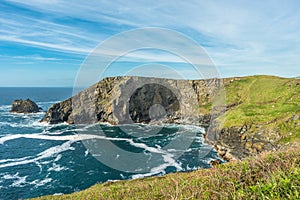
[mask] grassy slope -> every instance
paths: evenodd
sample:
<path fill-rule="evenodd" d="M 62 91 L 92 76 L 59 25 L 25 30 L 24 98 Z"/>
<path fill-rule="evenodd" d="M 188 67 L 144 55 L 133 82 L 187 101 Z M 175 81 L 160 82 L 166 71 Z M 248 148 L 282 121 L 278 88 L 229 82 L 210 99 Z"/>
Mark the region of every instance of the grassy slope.
<path fill-rule="evenodd" d="M 59 196 L 46 196 L 39 199 L 133 199 L 258 199 L 300 199 L 300 145 L 292 147 L 288 147 L 287 149 L 272 153 L 266 153 L 260 156 L 249 158 L 242 161 L 238 161 L 216 166 L 215 168 L 200 170 L 188 173 L 179 173 L 171 174 L 161 177 L 156 177 L 126 181 L 110 182 L 102 184 L 98 184 L 86 190 L 67 195 Z"/>
<path fill-rule="evenodd" d="M 282 135 L 281 142 L 300 141 L 300 117 L 292 119 L 296 115 L 300 116 L 300 79 L 290 79 L 268 76 L 251 76 L 249 77 L 244 77 L 239 80 L 236 80 L 232 82 L 225 80 L 226 100 L 227 105 L 237 103 L 240 104 L 228 110 L 224 116 L 220 119 L 224 120 L 223 127 L 227 127 L 248 125 L 252 126 L 250 132 L 259 132 L 262 128 L 271 132 L 276 132 Z"/>
<path fill-rule="evenodd" d="M 300 199 L 300 145 L 298 144 L 283 151 L 264 154 L 258 157 L 252 157 L 240 162 L 236 162 L 220 165 L 216 168 L 204 170 L 200 170 L 188 173 L 179 173 L 171 174 L 161 177 L 156 177 L 111 183 L 98 184 L 86 190 L 68 195 L 59 196 L 55 197 L 51 196 L 42 197 L 41 199 L 221 199 L 251 199 L 255 198 L 266 199 L 280 199 L 285 198 L 296 199 Z M 275 131 L 280 134 L 282 143 L 300 141 L 300 79 L 286 79 L 277 77 L 263 76 L 254 76 L 250 77 L 244 77 L 233 81 L 225 80 L 227 105 L 238 103 L 238 105 L 229 109 L 226 113 L 220 120 L 224 120 L 223 127 L 250 125 L 250 132 L 258 132 L 263 129 L 266 133 Z M 299 118 L 295 118 L 298 114 Z"/>

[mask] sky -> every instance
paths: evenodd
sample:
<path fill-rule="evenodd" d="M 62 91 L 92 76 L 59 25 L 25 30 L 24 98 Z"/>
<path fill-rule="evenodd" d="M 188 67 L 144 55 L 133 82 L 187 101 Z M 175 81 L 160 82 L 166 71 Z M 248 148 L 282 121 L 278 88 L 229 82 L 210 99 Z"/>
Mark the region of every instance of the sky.
<path fill-rule="evenodd" d="M 116 0 L 112 1 L 96 0 L 81 1 L 77 0 L 0 0 L 0 86 L 12 86 L 69 87 L 73 85 L 83 63 L 91 53 L 105 41 L 118 34 L 139 28 L 154 27 L 168 29 L 178 32 L 193 40 L 205 50 L 221 77 L 230 77 L 262 74 L 286 77 L 295 77 L 300 75 L 300 1 L 295 0 L 279 1 L 275 0 L 269 1 L 232 1 L 228 0 L 210 1 L 201 0 L 191 1 L 167 1 L 163 0 L 159 1 L 126 1 Z M 152 50 L 144 50 L 131 53 L 114 64 L 103 76 L 110 76 L 123 75 L 137 66 L 145 66 L 136 72 L 136 74 L 155 76 L 157 71 L 164 75 L 168 73 L 168 68 L 146 65 L 150 63 L 159 63 L 164 66 L 168 66 L 188 78 L 193 79 L 195 74 L 183 60 L 167 52 Z M 137 37 L 137 40 L 144 41 L 144 37 Z M 113 48 L 118 49 L 120 44 L 116 44 Z M 188 49 L 183 43 L 181 49 Z M 161 37 L 162 42 L 166 41 Z"/>

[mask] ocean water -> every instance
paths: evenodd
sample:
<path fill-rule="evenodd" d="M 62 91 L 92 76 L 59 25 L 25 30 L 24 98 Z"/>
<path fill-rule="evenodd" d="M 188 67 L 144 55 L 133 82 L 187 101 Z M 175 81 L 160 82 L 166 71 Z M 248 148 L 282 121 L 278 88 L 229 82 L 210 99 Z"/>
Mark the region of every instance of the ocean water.
<path fill-rule="evenodd" d="M 72 88 L 0 88 L 0 199 L 12 199 L 27 198 L 53 194 L 64 194 L 85 189 L 97 183 L 158 175 L 180 171 L 189 171 L 201 168 L 208 168 L 210 160 L 219 158 L 212 147 L 204 143 L 202 135 L 205 129 L 196 126 L 164 124 L 159 126 L 138 124 L 132 125 L 112 126 L 108 124 L 84 125 L 72 125 L 64 124 L 52 125 L 38 122 L 53 103 L 66 99 L 72 95 Z M 44 110 L 34 114 L 17 114 L 9 113 L 12 101 L 20 98 L 29 98 L 37 103 Z"/>

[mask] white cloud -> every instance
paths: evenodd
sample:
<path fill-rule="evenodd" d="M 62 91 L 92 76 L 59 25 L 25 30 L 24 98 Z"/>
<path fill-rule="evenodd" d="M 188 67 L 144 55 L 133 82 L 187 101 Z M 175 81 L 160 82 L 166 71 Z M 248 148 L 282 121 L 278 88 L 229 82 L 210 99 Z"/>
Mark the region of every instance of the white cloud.
<path fill-rule="evenodd" d="M 197 0 L 185 1 L 162 1 L 158 2 L 148 1 L 105 1 L 92 0 L 84 2 L 80 1 L 55 0 L 47 1 L 29 0 L 25 1 L 17 0 L 8 1 L 61 19 L 66 17 L 103 24 L 110 27 L 111 32 L 116 32 L 133 27 L 157 26 L 169 28 L 184 32 L 193 38 L 198 38 L 196 42 L 203 44 L 203 39 L 198 35 L 206 36 L 205 40 L 209 40 L 206 49 L 218 66 L 232 66 L 232 70 L 239 68 L 248 68 L 254 65 L 269 66 L 300 66 L 299 56 L 300 52 L 300 15 L 299 11 L 300 5 L 297 1 L 262 1 L 201 1 Z M 20 21 L 1 17 L 0 21 L 3 27 L 0 32 L 0 39 L 60 51 L 82 54 L 88 54 L 99 42 L 104 40 L 110 33 L 104 32 L 100 29 L 96 30 L 86 30 L 73 24 L 63 24 L 43 19 L 24 19 Z M 154 56 L 148 53 L 130 55 L 132 59 L 150 59 Z M 168 61 L 172 60 L 176 62 L 180 60 L 165 56 L 161 59 Z M 112 55 L 119 53 L 112 51 L 102 53 Z M 36 24 L 32 26 L 28 26 L 32 22 Z M 121 26 L 128 26 L 122 30 Z"/>
<path fill-rule="evenodd" d="M 84 49 L 79 47 L 75 47 L 63 45 L 47 43 L 43 42 L 34 41 L 23 39 L 7 36 L 0 36 L 0 40 L 8 41 L 13 42 L 20 43 L 28 45 L 35 46 L 48 49 L 52 49 L 63 52 L 69 52 L 86 54 L 92 50 L 90 49 Z"/>

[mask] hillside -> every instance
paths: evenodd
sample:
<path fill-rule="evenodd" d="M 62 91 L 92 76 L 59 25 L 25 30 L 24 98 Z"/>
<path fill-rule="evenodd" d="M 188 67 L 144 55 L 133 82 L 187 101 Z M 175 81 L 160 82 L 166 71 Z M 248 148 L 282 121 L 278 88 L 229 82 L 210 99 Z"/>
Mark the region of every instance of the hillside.
<path fill-rule="evenodd" d="M 269 76 L 250 76 L 248 77 L 225 79 L 224 82 L 226 94 L 226 104 L 227 106 L 225 114 L 216 119 L 220 122 L 219 130 L 220 128 L 222 133 L 218 135 L 218 141 L 213 143 L 220 154 L 229 160 L 232 156 L 239 159 L 262 152 L 262 151 L 276 149 L 282 145 L 287 143 L 300 141 L 300 79 L 291 79 Z"/>
<path fill-rule="evenodd" d="M 237 127 L 246 126 L 248 132 L 252 133 L 255 132 L 260 132 L 262 135 L 267 134 L 271 140 L 278 141 L 278 139 L 282 142 L 295 141 L 299 141 L 300 135 L 300 80 L 294 79 L 289 79 L 267 76 L 253 76 L 251 77 L 245 77 L 235 81 L 226 84 L 226 99 L 227 105 L 231 105 L 236 104 L 237 106 L 229 109 L 224 116 L 220 117 L 224 120 L 223 127 L 227 128 L 230 127 Z"/>
<path fill-rule="evenodd" d="M 41 200 L 48 199 L 123 199 L 195 199 L 300 199 L 300 146 L 297 144 L 293 146 L 285 148 L 276 152 L 272 152 L 266 153 L 260 156 L 250 157 L 242 161 L 236 161 L 220 165 L 210 169 L 193 171 L 194 172 L 169 174 L 162 177 L 155 177 L 125 181 L 111 182 L 96 185 L 86 190 L 67 195 L 59 196 L 46 196 L 37 199 Z"/>

